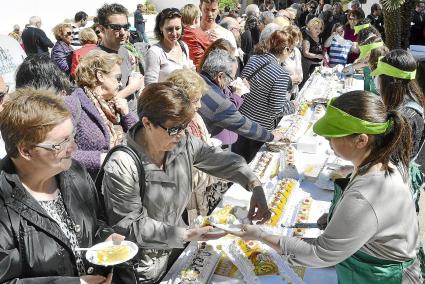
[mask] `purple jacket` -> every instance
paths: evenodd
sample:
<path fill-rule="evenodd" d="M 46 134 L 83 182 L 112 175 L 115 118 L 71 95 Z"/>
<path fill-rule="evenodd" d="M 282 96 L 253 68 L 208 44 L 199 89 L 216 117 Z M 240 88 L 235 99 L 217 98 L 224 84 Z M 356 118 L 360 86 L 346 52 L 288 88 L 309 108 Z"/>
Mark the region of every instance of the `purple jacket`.
<path fill-rule="evenodd" d="M 110 137 L 109 132 L 99 112 L 91 100 L 88 98 L 83 89 L 77 88 L 70 96 L 66 96 L 64 100 L 67 107 L 71 113 L 75 124 L 76 124 L 76 132 L 75 141 L 77 145 L 77 149 L 73 156 L 73 158 L 85 166 L 92 177 L 95 177 L 101 165 L 101 153 L 107 153 L 109 149 Z M 125 116 L 121 116 L 121 125 L 126 133 L 137 121 L 137 117 L 131 112 Z"/>
<path fill-rule="evenodd" d="M 51 53 L 51 57 L 52 59 L 59 68 L 69 76 L 71 71 L 71 67 L 72 57 L 73 50 L 71 46 L 67 45 L 65 42 L 61 41 L 57 41 L 55 45 L 54 45 Z"/>
<path fill-rule="evenodd" d="M 216 138 L 222 141 L 223 145 L 230 145 L 236 142 L 238 138 L 238 134 L 232 131 L 225 129 L 219 133 L 214 136 L 214 138 Z M 243 102 L 243 99 L 239 96 L 235 94 L 232 93 L 230 89 L 227 86 L 223 91 L 226 97 L 233 103 L 237 110 L 238 109 L 239 109 Z"/>

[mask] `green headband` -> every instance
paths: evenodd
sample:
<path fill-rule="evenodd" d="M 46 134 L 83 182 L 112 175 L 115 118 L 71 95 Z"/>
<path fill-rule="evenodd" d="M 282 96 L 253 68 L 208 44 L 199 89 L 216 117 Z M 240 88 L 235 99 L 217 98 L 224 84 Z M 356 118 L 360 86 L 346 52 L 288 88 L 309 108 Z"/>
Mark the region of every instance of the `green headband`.
<path fill-rule="evenodd" d="M 377 42 L 365 45 L 360 45 L 359 47 L 360 51 L 360 55 L 359 58 L 364 58 L 369 55 L 371 51 L 375 49 L 384 45 L 385 44 L 381 41 L 379 42 Z"/>
<path fill-rule="evenodd" d="M 416 78 L 416 70 L 412 71 L 404 71 L 382 61 L 383 56 L 382 58 L 381 56 L 378 61 L 377 67 L 371 74 L 371 76 L 375 76 L 382 75 L 382 74 L 397 78 L 404 79 L 412 80 Z"/>
<path fill-rule="evenodd" d="M 354 33 L 355 35 L 359 33 L 362 30 L 366 28 L 370 27 L 370 23 L 366 23 L 368 24 L 358 25 L 354 26 L 354 31 L 355 31 Z"/>
<path fill-rule="evenodd" d="M 334 99 L 329 102 L 326 113 L 323 117 L 316 122 L 313 127 L 313 131 L 317 134 L 324 137 L 332 138 L 336 138 L 348 136 L 352 134 L 382 134 L 386 132 L 392 125 L 391 121 L 389 120 L 384 123 L 375 123 L 363 120 L 353 116 L 337 108 L 332 105 Z"/>

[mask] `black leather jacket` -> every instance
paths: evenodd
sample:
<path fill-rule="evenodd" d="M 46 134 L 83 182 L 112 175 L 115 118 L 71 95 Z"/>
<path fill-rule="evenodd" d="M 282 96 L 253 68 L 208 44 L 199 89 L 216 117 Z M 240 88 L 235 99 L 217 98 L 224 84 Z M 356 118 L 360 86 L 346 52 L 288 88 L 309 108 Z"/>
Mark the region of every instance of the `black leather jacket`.
<path fill-rule="evenodd" d="M 49 217 L 39 204 L 24 188 L 10 159 L 6 157 L 1 163 L 0 184 L 0 283 L 80 283 L 76 266 L 76 261 L 69 242 L 55 221 Z M 106 239 L 113 231 L 105 225 L 104 217 L 93 182 L 86 171 L 74 160 L 71 167 L 68 171 L 63 172 L 56 176 L 66 209 L 76 225 L 75 229 L 79 243 L 81 247 L 90 247 L 95 244 Z M 86 271 L 91 274 L 101 274 L 105 275 L 106 271 L 85 261 Z"/>

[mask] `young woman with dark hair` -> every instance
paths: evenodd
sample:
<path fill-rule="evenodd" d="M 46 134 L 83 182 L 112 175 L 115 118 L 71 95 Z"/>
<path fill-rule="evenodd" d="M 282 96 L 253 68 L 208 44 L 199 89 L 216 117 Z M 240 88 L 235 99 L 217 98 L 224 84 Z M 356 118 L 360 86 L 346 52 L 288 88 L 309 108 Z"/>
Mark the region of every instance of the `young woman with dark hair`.
<path fill-rule="evenodd" d="M 414 207 L 413 199 L 407 183 L 411 144 L 411 134 L 405 118 L 396 110 L 389 110 L 380 97 L 369 92 L 353 91 L 342 95 L 330 102 L 326 114 L 314 125 L 313 130 L 319 135 L 326 137 L 330 142 L 332 148 L 337 155 L 352 162 L 355 168 L 351 178 L 337 180 L 336 184 L 340 185 L 331 208 L 329 221 L 324 226 L 324 232 L 317 239 L 308 242 L 300 238 L 274 235 L 269 235 L 257 225 L 243 225 L 241 231 L 231 233 L 248 240 L 259 240 L 272 247 L 287 258 L 291 264 L 313 267 L 327 267 L 335 265 L 338 277 L 338 283 L 422 283 L 420 264 L 417 254 L 420 239 L 418 220 Z"/>

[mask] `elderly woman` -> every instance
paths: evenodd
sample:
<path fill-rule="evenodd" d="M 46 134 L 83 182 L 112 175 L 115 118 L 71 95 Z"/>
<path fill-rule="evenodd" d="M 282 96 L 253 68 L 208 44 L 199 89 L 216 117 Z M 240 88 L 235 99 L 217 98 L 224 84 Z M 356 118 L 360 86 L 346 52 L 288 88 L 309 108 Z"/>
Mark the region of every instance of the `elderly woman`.
<path fill-rule="evenodd" d="M 188 68 L 192 68 L 193 64 L 189 57 L 189 50 L 186 44 L 181 39 L 183 28 L 181 20 L 182 16 L 179 10 L 175 8 L 166 8 L 159 13 L 156 17 L 156 22 L 154 32 L 159 42 L 155 44 L 148 50 L 145 61 L 145 86 L 152 83 L 164 81 L 171 72 L 177 69 Z"/>
<path fill-rule="evenodd" d="M 239 110 L 242 114 L 261 125 L 270 131 L 276 128 L 279 119 L 282 115 L 286 115 L 294 113 L 296 108 L 294 101 L 290 101 L 288 90 L 290 78 L 289 73 L 280 64 L 286 60 L 293 51 L 294 47 L 294 38 L 292 33 L 288 31 L 275 31 L 267 41 L 256 48 L 256 55 L 252 56 L 242 72 L 241 77 L 246 79 L 250 85 L 250 93 L 244 97 L 244 102 Z M 257 141 L 240 136 L 238 140 L 233 146 L 234 152 L 240 154 L 249 162 L 251 161 L 264 142 Z"/>
<path fill-rule="evenodd" d="M 302 49 L 303 77 L 303 83 L 309 78 L 310 74 L 314 71 L 315 67 L 319 66 L 324 58 L 324 52 L 323 41 L 320 36 L 323 30 L 324 26 L 323 21 L 318 18 L 313 18 L 308 22 L 307 27 L 302 44 Z"/>
<path fill-rule="evenodd" d="M 53 47 L 51 54 L 51 58 L 57 65 L 66 75 L 70 76 L 71 72 L 71 59 L 73 51 L 71 44 L 73 36 L 72 35 L 72 26 L 69 24 L 62 23 L 55 26 L 52 30 L 57 41 Z"/>
<path fill-rule="evenodd" d="M 76 124 L 76 134 L 75 139 L 77 147 L 73 157 L 85 166 L 90 174 L 95 177 L 107 152 L 113 147 L 123 142 L 124 136 L 128 129 L 136 123 L 137 119 L 133 113 L 129 111 L 128 105 L 126 100 L 116 96 L 120 86 L 121 74 L 120 65 L 122 60 L 118 55 L 98 50 L 93 50 L 86 55 L 80 62 L 76 71 L 76 82 L 79 87 L 69 96 L 64 99 L 72 114 Z"/>
<path fill-rule="evenodd" d="M 93 182 L 84 168 L 70 158 L 76 147 L 74 141 L 74 129 L 70 114 L 63 103 L 62 99 L 49 90 L 25 88 L 16 91 L 5 104 L 0 116 L 0 130 L 6 146 L 7 156 L 2 160 L 0 180 L 0 283 L 111 283 L 111 275 L 104 277 L 105 269 L 88 263 L 81 252 L 77 251 L 77 247 L 92 247 L 95 243 L 112 237 L 112 230 L 105 225 L 104 217 Z"/>
<path fill-rule="evenodd" d="M 186 69 L 174 70 L 167 79 L 167 81 L 172 83 L 185 91 L 195 111 L 195 114 L 192 120 L 188 125 L 187 129 L 190 134 L 200 139 L 208 145 L 213 146 L 213 142 L 210 138 L 210 135 L 201 116 L 197 113 L 201 106 L 201 99 L 203 95 L 207 90 L 207 86 L 205 82 L 199 74 L 193 71 Z M 211 187 L 211 185 L 217 182 L 216 178 L 193 167 L 192 186 L 192 193 L 191 200 L 187 208 L 188 210 L 189 225 L 198 215 L 206 216 L 211 209 L 216 205 L 214 201 L 220 199 L 220 191 L 215 194 L 214 189 L 223 185 L 220 182 L 217 186 Z"/>
<path fill-rule="evenodd" d="M 81 58 L 85 56 L 88 52 L 96 48 L 97 46 L 98 38 L 95 32 L 92 28 L 85 28 L 80 31 L 79 35 L 79 39 L 82 46 L 82 47 L 74 51 L 72 55 L 72 59 L 71 74 L 74 79 L 75 79 L 75 72 Z"/>
<path fill-rule="evenodd" d="M 253 192 L 248 218 L 266 221 L 270 216 L 261 184 L 242 158 L 230 152 L 209 146 L 199 139 L 189 134 L 185 129 L 193 119 L 194 108 L 183 90 L 168 82 L 150 84 L 145 88 L 138 102 L 138 110 L 140 121 L 129 132 L 127 136 L 128 145 L 134 149 L 139 156 L 145 170 L 145 176 L 138 176 L 134 160 L 124 151 L 115 151 L 106 163 L 102 187 L 104 193 L 109 223 L 118 230 L 126 232 L 129 239 L 137 242 L 141 249 L 137 272 L 137 277 L 141 283 L 155 283 L 164 275 L 167 265 L 172 263 L 170 256 L 174 248 L 182 248 L 187 241 L 207 240 L 214 237 L 207 234 L 211 227 L 187 229 L 182 220 L 182 215 L 190 199 L 193 167 L 215 176 L 239 183 L 244 187 Z M 145 183 L 145 193 L 142 197 L 139 186 L 141 182 Z M 114 277 L 120 278 L 120 270 L 114 270 Z"/>

